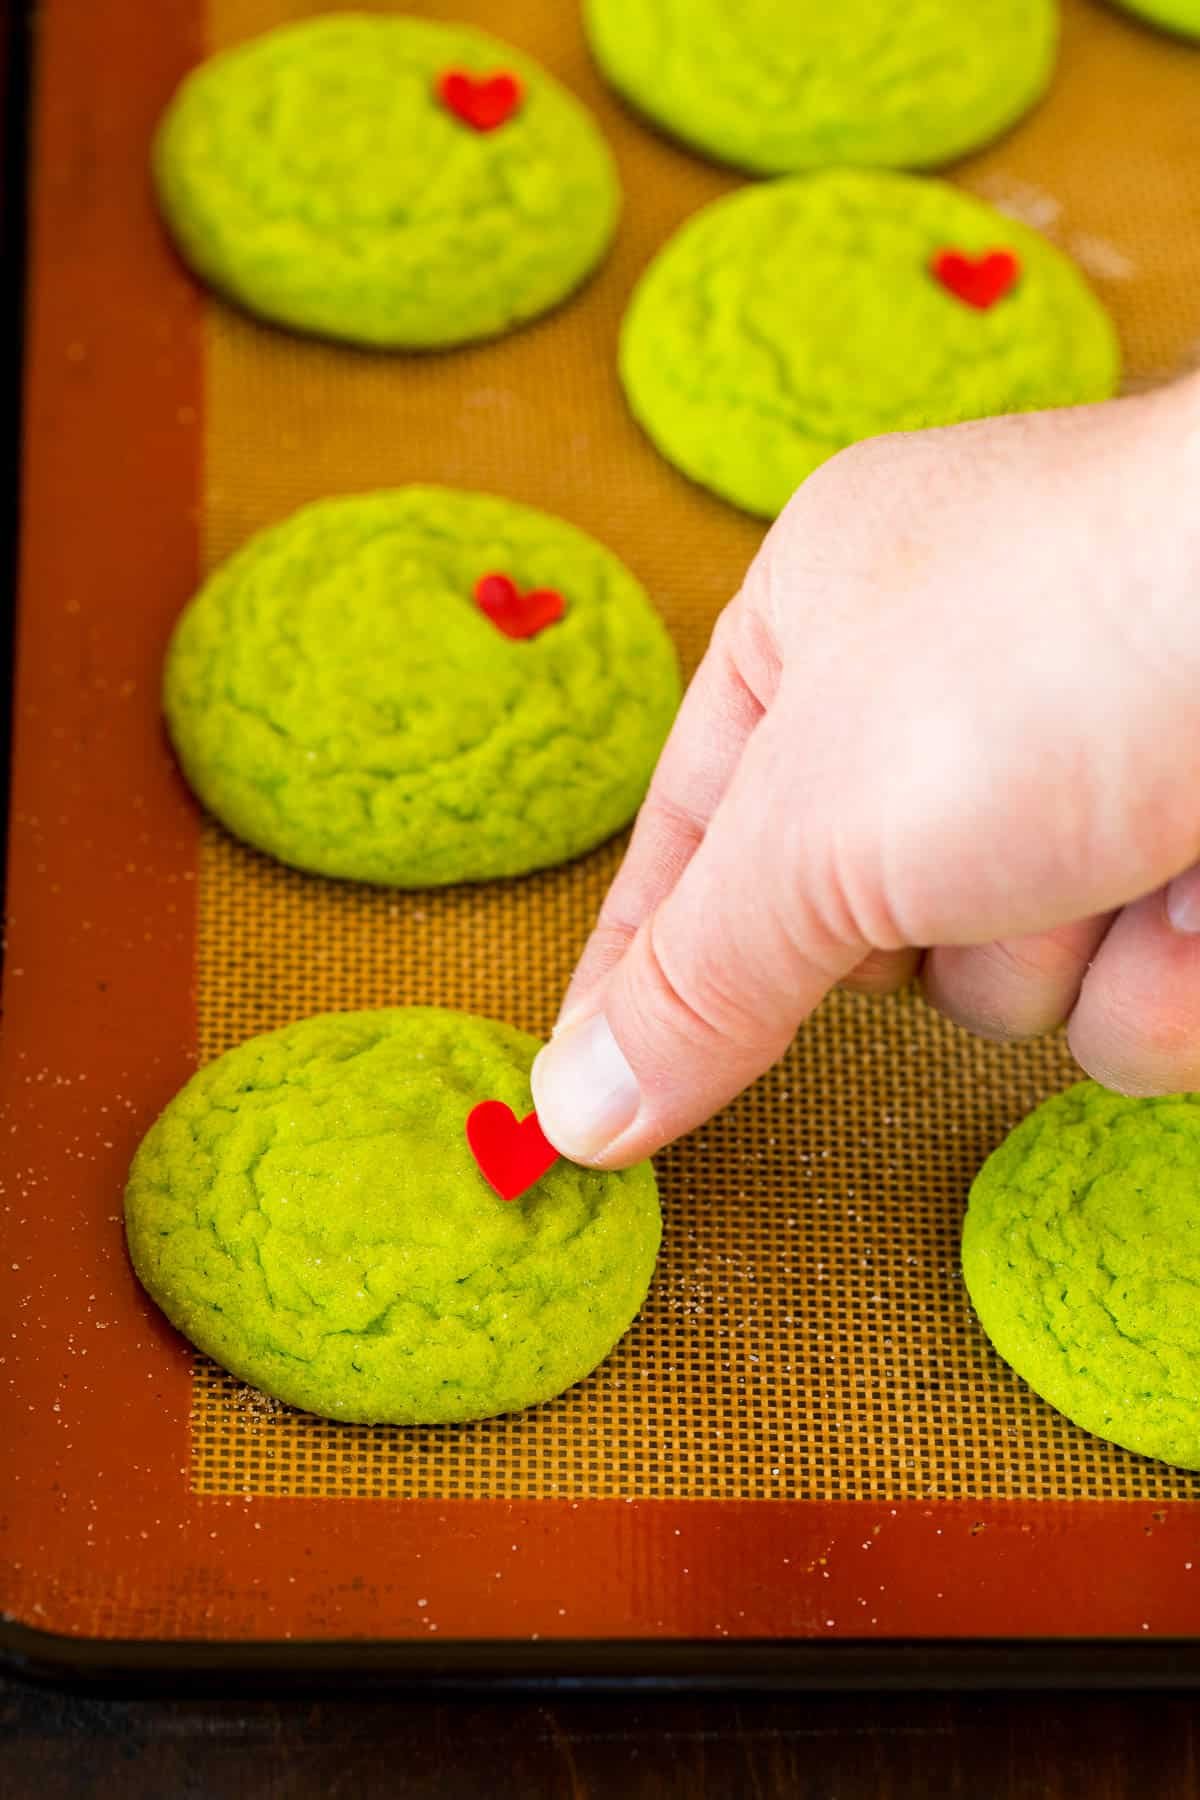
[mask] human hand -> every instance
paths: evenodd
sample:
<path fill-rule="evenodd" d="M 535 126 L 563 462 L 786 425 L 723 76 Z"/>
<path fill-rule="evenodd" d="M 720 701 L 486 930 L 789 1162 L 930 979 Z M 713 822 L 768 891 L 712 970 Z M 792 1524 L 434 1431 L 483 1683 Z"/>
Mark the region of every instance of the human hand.
<path fill-rule="evenodd" d="M 798 1026 L 834 984 L 885 994 L 919 973 L 928 999 L 952 1019 L 988 1037 L 1015 1040 L 1069 1020 L 1070 1047 L 1084 1068 L 1107 1085 L 1140 1094 L 1200 1087 L 1200 844 L 1200 380 L 1103 406 L 993 420 L 865 442 L 831 460 L 803 485 L 767 537 L 738 596 L 721 616 L 659 764 L 627 854 L 567 994 L 555 1036 L 533 1067 L 534 1100 L 545 1132 L 566 1156 L 605 1167 L 626 1166 L 706 1119 L 782 1055 Z"/>

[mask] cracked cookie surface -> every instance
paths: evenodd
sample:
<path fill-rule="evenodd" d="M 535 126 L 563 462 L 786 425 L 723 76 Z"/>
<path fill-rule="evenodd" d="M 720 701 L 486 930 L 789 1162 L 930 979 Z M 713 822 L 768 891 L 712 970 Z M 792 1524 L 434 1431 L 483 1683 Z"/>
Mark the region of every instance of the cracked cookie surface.
<path fill-rule="evenodd" d="M 165 665 L 164 705 L 173 742 L 192 789 L 235 834 L 286 863 L 323 874 L 409 888 L 514 875 L 576 856 L 612 835 L 636 812 L 679 700 L 679 676 L 671 640 L 638 583 L 617 558 L 586 534 L 540 511 L 488 496 L 434 488 L 410 488 L 315 503 L 252 539 L 210 578 L 176 626 Z M 487 619 L 472 596 L 480 575 L 499 570 L 524 590 L 553 587 L 565 595 L 565 617 L 527 639 L 510 639 Z"/>
<path fill-rule="evenodd" d="M 1057 8 L 1048 0 L 911 0 L 901 8 L 887 0 L 844 0 L 836 7 L 810 0 L 584 0 L 587 31 L 599 66 L 620 93 L 655 122 L 700 151 L 758 174 L 778 174 L 837 163 L 891 167 L 926 167 L 950 160 L 994 138 L 1036 102 L 1050 80 L 1057 36 Z"/>
<path fill-rule="evenodd" d="M 136 1152 L 125 1197 L 127 1240 L 138 1277 L 167 1316 L 193 1343 L 240 1378 L 286 1402 L 335 1419 L 403 1424 L 462 1421 L 520 1409 L 556 1395 L 592 1371 L 626 1330 L 645 1298 L 660 1239 L 660 1218 L 654 1173 L 649 1162 L 618 1174 L 587 1170 L 560 1160 L 521 1201 L 505 1205 L 489 1189 L 465 1143 L 464 1120 L 478 1100 L 499 1098 L 523 1116 L 531 1107 L 527 1075 L 538 1041 L 502 1023 L 446 1010 L 416 1007 L 317 1016 L 245 1042 L 198 1072 L 161 1114 Z"/>
<path fill-rule="evenodd" d="M 963 1233 L 962 1260 L 966 1285 L 981 1322 L 997 1351 L 1036 1392 L 1076 1424 L 1129 1449 L 1188 1468 L 1200 1468 L 1200 1095 L 1133 1100 L 1085 1081 L 1040 1106 L 991 1154 L 973 1185 Z"/>
<path fill-rule="evenodd" d="M 818 464 L 856 440 L 884 433 L 1107 398 L 1117 387 L 1119 355 L 1114 326 L 1075 266 L 1038 234 L 952 186 L 934 180 L 888 173 L 840 170 L 781 180 L 738 191 L 698 212 L 666 245 L 641 278 L 622 322 L 620 373 L 632 411 L 662 453 L 687 475 L 749 511 L 771 518 Z M 1022 268 L 1014 289 L 984 312 L 957 299 L 930 274 L 931 260 L 946 247 L 976 256 L 1001 246 L 1017 252 Z"/>
<path fill-rule="evenodd" d="M 210 58 L 186 78 L 161 121 L 152 158 L 160 203 L 183 256 L 202 277 L 251 311 L 294 329 L 382 348 L 445 346 L 495 335 L 548 309 L 566 296 L 601 259 L 615 230 L 620 198 L 614 160 L 584 106 L 528 56 L 471 28 L 406 18 L 342 14 L 283 27 Z M 483 77 L 504 69 L 520 78 L 524 94 L 518 111 L 496 130 L 476 131 L 448 111 L 436 95 L 437 78 L 452 68 Z"/>

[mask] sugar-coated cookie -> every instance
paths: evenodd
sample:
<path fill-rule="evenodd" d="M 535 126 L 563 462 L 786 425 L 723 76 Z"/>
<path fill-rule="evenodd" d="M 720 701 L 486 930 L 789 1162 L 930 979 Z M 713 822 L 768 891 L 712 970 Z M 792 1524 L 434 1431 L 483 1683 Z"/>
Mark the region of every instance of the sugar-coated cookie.
<path fill-rule="evenodd" d="M 215 573 L 182 615 L 168 651 L 163 696 L 169 729 L 190 786 L 233 833 L 287 863 L 322 874 L 410 888 L 512 875 L 574 857 L 615 833 L 637 810 L 678 703 L 679 677 L 672 643 L 639 584 L 615 556 L 580 530 L 537 510 L 494 497 L 438 488 L 415 487 L 315 503 L 257 535 Z"/>
<path fill-rule="evenodd" d="M 1020 117 L 1043 93 L 1052 72 L 1057 36 L 1055 0 L 914 0 L 902 7 L 888 0 L 736 0 L 585 0 L 584 13 L 592 48 L 603 73 L 630 102 L 667 131 L 704 153 L 755 173 L 780 174 L 833 164 L 920 168 L 939 165 L 989 141 Z"/>
<path fill-rule="evenodd" d="M 988 1158 L 972 1188 L 961 1248 L 965 1281 L 981 1322 L 997 1351 L 1038 1394 L 1080 1426 L 1129 1449 L 1191 1469 L 1200 1464 L 1200 1094 L 1133 1100 L 1084 1081 L 1035 1109 Z"/>
<path fill-rule="evenodd" d="M 1187 37 L 1200 38 L 1200 0 L 1116 0 L 1116 4 L 1131 13 L 1161 27 Z"/>
<path fill-rule="evenodd" d="M 837 170 L 744 188 L 698 212 L 661 250 L 636 287 L 620 333 L 620 371 L 631 409 L 662 453 L 688 475 L 751 512 L 773 517 L 801 481 L 825 459 L 856 440 L 887 432 L 1109 397 L 1118 383 L 1119 355 L 1113 324 L 1075 266 L 1038 234 L 943 181 L 890 173 Z"/>
<path fill-rule="evenodd" d="M 154 147 L 154 171 L 163 212 L 185 258 L 201 276 L 252 312 L 297 330 L 382 348 L 446 346 L 494 335 L 538 315 L 565 297 L 599 261 L 611 240 L 619 209 L 619 185 L 609 148 L 582 104 L 526 55 L 472 28 L 395 16 L 337 13 L 286 26 L 215 55 L 186 77 L 164 116 Z"/>
<path fill-rule="evenodd" d="M 528 1072 L 538 1042 L 506 1025 L 462 1013 L 417 1007 L 316 1016 L 248 1041 L 199 1071 L 165 1109 L 135 1154 L 125 1198 L 128 1243 L 138 1277 L 175 1327 L 233 1374 L 281 1400 L 333 1419 L 404 1424 L 462 1421 L 523 1408 L 558 1394 L 591 1372 L 628 1328 L 645 1298 L 661 1235 L 656 1186 L 650 1163 L 608 1174 L 560 1161 L 517 1203 L 500 1201 L 477 1168 L 463 1131 L 469 1111 L 482 1099 L 499 1099 L 520 1115 L 530 1111 Z"/>

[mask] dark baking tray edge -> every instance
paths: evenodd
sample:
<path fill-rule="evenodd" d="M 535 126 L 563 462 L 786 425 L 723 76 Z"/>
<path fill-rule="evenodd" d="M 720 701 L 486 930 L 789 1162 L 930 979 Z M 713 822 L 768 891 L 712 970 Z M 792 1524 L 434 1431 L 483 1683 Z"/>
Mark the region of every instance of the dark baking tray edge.
<path fill-rule="evenodd" d="M 440 1643 L 351 1640 L 267 1642 L 102 1640 L 45 1633 L 16 1623 L 0 1623 L 0 1667 L 18 1678 L 110 1693 L 189 1689 L 210 1692 L 352 1688 L 517 1691 L 817 1691 L 1180 1690 L 1200 1686 L 1200 1639 L 1145 1642 L 1134 1640 L 865 1640 L 822 1643 L 791 1641 L 616 1640 L 540 1642 L 497 1640 Z"/>

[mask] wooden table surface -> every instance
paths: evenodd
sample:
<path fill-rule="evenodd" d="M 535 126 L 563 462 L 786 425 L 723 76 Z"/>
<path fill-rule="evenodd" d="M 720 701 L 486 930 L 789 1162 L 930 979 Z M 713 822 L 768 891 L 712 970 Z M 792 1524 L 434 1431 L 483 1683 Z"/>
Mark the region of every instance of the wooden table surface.
<path fill-rule="evenodd" d="M 458 1800 L 479 1795 L 491 1800 L 659 1800 L 785 1796 L 806 1800 L 926 1800 L 1125 1800 L 1191 1800 L 1199 1791 L 1195 1724 L 1200 1702 L 1186 1695 L 859 1696 L 772 1698 L 597 1697 L 433 1700 L 416 1697 L 106 1699 L 0 1682 L 0 1790 L 11 1800 L 171 1800 L 175 1797 L 350 1800 Z"/>

